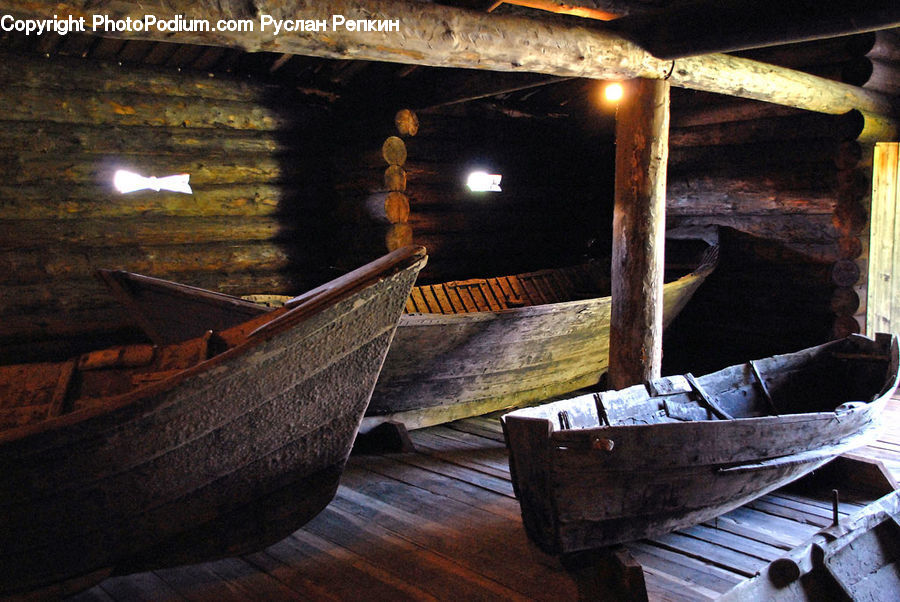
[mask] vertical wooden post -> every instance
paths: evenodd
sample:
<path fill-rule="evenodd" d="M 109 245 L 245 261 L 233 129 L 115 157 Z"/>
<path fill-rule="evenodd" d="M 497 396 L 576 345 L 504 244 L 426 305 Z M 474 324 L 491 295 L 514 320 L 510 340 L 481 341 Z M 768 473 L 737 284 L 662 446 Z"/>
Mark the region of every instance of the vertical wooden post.
<path fill-rule="evenodd" d="M 611 386 L 618 389 L 660 376 L 662 351 L 663 294 L 666 172 L 668 155 L 669 105 L 669 83 L 664 80 L 637 79 L 625 83 L 625 93 L 617 112 L 616 143 L 616 172 L 612 256 L 612 295 L 609 374 Z"/>

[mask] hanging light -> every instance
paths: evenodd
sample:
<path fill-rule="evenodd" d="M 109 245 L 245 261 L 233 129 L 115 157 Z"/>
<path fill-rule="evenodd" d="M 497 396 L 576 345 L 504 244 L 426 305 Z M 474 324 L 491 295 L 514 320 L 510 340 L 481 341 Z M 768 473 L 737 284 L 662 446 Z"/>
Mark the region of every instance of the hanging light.
<path fill-rule="evenodd" d="M 624 86 L 619 82 L 611 82 L 604 87 L 603 93 L 606 100 L 610 102 L 617 102 L 623 98 L 624 94 Z"/>

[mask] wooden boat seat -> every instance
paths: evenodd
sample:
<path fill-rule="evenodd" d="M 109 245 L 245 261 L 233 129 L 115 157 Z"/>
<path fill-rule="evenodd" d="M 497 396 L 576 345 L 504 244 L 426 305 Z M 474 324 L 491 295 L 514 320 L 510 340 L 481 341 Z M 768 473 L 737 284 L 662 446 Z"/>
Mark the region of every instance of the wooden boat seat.
<path fill-rule="evenodd" d="M 486 311 L 498 311 L 527 306 L 557 303 L 586 298 L 607 295 L 609 290 L 608 278 L 592 263 L 558 269 L 548 269 L 516 275 L 482 279 L 473 279 L 418 286 L 414 287 L 405 307 L 406 313 L 453 314 Z"/>
<path fill-rule="evenodd" d="M 609 295 L 609 277 L 598 268 L 591 263 L 557 269 L 549 269 L 515 275 L 482 279 L 478 278 L 414 286 L 404 308 L 406 313 L 452 314 L 503 310 L 536 305 L 556 303 Z M 241 296 L 246 300 L 276 308 L 293 298 L 288 296 L 256 294 Z"/>
<path fill-rule="evenodd" d="M 95 405 L 95 400 L 106 398 L 133 390 L 136 385 L 146 385 L 168 377 L 175 373 L 191 367 L 209 358 L 209 343 L 212 333 L 208 331 L 205 336 L 176 344 L 160 346 L 144 345 L 134 345 L 88 353 L 81 356 L 78 361 L 77 377 L 70 394 L 79 400 L 73 409 Z"/>
<path fill-rule="evenodd" d="M 38 422 L 75 410 L 104 403 L 105 399 L 169 377 L 208 358 L 211 333 L 206 336 L 180 343 L 158 347 L 151 345 L 129 345 L 85 353 L 75 359 L 63 362 L 0 366 L 0 431 Z"/>

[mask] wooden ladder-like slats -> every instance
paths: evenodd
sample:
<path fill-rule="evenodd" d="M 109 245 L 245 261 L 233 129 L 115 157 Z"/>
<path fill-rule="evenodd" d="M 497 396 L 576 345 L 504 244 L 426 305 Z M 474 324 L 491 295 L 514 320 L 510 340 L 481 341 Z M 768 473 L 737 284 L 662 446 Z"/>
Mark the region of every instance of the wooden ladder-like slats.
<path fill-rule="evenodd" d="M 406 306 L 407 313 L 424 313 L 445 314 L 503 310 L 518 307 L 562 302 L 579 298 L 578 292 L 595 289 L 589 273 L 582 265 L 554 270 L 546 270 L 518 275 L 481 279 L 475 279 L 414 287 Z"/>

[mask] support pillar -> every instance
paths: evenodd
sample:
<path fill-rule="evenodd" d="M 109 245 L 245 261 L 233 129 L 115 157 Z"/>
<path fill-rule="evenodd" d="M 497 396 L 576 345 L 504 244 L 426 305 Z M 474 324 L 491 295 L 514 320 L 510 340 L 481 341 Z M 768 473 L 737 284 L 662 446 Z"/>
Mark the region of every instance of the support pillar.
<path fill-rule="evenodd" d="M 636 79 L 624 83 L 625 92 L 617 112 L 616 139 L 616 172 L 612 256 L 612 298 L 610 336 L 609 382 L 612 388 L 618 389 L 659 377 L 661 369 L 662 347 L 666 177 L 668 154 L 669 107 L 669 83 L 664 80 Z"/>

